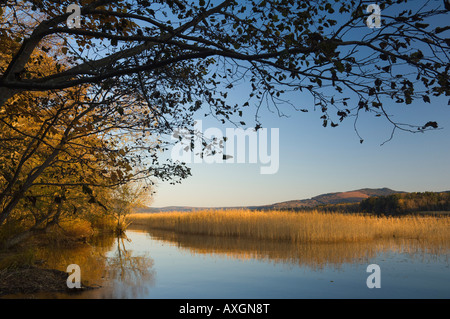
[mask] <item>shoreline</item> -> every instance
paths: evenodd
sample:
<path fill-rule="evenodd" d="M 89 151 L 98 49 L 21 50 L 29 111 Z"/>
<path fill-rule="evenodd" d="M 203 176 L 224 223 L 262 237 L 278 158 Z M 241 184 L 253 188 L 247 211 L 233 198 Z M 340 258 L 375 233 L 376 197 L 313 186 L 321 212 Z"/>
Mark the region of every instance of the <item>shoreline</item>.
<path fill-rule="evenodd" d="M 42 292 L 62 292 L 68 290 L 66 282 L 69 274 L 56 269 L 41 268 L 36 266 L 19 266 L 21 267 L 7 268 L 0 270 L 0 298 L 10 295 L 23 294 L 30 294 Z"/>
<path fill-rule="evenodd" d="M 22 244 L 12 250 L 0 252 L 0 260 L 5 261 L 0 269 L 0 299 L 9 298 L 15 298 L 20 299 L 33 298 L 33 294 L 38 293 L 78 293 L 90 289 L 100 288 L 100 286 L 89 286 L 81 282 L 81 288 L 67 288 L 68 273 L 48 265 L 46 260 L 35 259 L 33 250 L 44 245 L 45 241 L 41 241 L 38 237 L 32 240 Z M 63 247 L 70 242 L 73 245 L 89 245 L 85 238 L 72 238 L 68 241 L 63 243 Z"/>
<path fill-rule="evenodd" d="M 22 267 L 9 268 L 0 270 L 0 299 L 22 295 L 17 299 L 23 299 L 27 297 L 27 295 L 32 298 L 32 294 L 37 293 L 53 293 L 57 292 L 75 294 L 87 290 L 101 288 L 100 286 L 95 287 L 91 286 L 87 286 L 81 283 L 81 288 L 73 288 L 71 289 L 67 287 L 67 279 L 69 274 L 60 270 L 48 268 L 43 268 L 36 266 L 20 266 Z"/>

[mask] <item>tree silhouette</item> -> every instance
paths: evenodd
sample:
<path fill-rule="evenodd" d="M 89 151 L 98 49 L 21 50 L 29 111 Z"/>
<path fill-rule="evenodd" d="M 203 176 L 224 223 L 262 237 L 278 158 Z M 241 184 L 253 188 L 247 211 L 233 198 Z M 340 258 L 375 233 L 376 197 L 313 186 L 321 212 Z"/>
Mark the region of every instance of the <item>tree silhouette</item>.
<path fill-rule="evenodd" d="M 386 108 L 390 103 L 409 104 L 416 100 L 428 103 L 449 94 L 449 46 L 446 2 L 428 2 L 414 6 L 405 0 L 385 1 L 381 5 L 381 28 L 368 29 L 366 21 L 371 13 L 366 10 L 371 1 L 323 0 L 305 1 L 283 0 L 234 1 L 140 0 L 80 0 L 80 28 L 71 24 L 72 12 L 66 10 L 74 1 L 48 0 L 24 1 L 4 0 L 0 2 L 0 93 L 1 155 L 4 165 L 0 169 L 0 226 L 24 198 L 37 198 L 32 192 L 37 186 L 54 187 L 57 192 L 76 186 L 95 203 L 91 187 L 111 187 L 151 177 L 162 179 L 185 178 L 190 171 L 179 164 L 159 164 L 157 150 L 165 150 L 167 146 L 159 137 L 172 132 L 177 127 L 193 127 L 195 112 L 210 114 L 224 123 L 242 115 L 242 110 L 254 108 L 256 129 L 260 127 L 259 109 L 265 105 L 282 114 L 287 106 L 303 112 L 318 108 L 324 126 L 336 127 L 347 118 L 358 119 L 360 112 L 370 112 L 389 121 L 394 131 L 422 132 L 439 128 L 438 122 L 400 123 L 393 119 Z M 241 84 L 249 87 L 248 98 L 232 105 L 227 98 L 232 89 Z M 313 105 L 297 105 L 291 94 L 310 95 L 314 101 Z M 24 122 L 33 123 L 33 128 L 25 129 Z"/>
<path fill-rule="evenodd" d="M 25 91 L 59 90 L 83 84 L 99 84 L 137 94 L 154 109 L 158 117 L 167 118 L 175 112 L 194 110 L 205 104 L 209 104 L 211 113 L 226 118 L 241 109 L 241 105 L 227 105 L 225 88 L 230 88 L 240 81 L 250 81 L 252 89 L 249 96 L 256 101 L 267 100 L 277 107 L 287 103 L 282 97 L 289 89 L 309 92 L 315 99 L 315 106 L 321 108 L 324 126 L 337 126 L 337 122 L 362 110 L 371 111 L 380 116 L 389 117 L 383 107 L 387 100 L 409 104 L 415 99 L 431 102 L 430 98 L 449 93 L 448 76 L 449 65 L 448 60 L 449 39 L 444 37 L 449 28 L 443 16 L 448 14 L 443 3 L 424 5 L 414 9 L 405 1 L 386 1 L 380 5 L 383 21 L 381 28 L 370 31 L 364 23 L 370 13 L 365 11 L 370 1 L 265 1 L 224 1 L 217 3 L 202 1 L 191 4 L 187 1 L 116 1 L 100 0 L 96 1 L 81 1 L 81 28 L 69 28 L 66 23 L 70 13 L 64 11 L 73 1 L 25 1 L 16 5 L 16 1 L 3 1 L 2 14 L 12 14 L 11 19 L 2 23 L 2 41 L 12 39 L 20 44 L 3 70 L 0 82 L 0 105 L 4 104 L 12 97 Z M 54 60 L 65 62 L 65 68 L 51 75 L 41 76 L 26 72 L 31 53 L 47 48 L 41 46 L 42 40 L 50 38 L 62 41 Z M 159 77 L 174 78 L 190 76 L 188 95 L 174 105 L 164 105 L 163 101 L 167 100 L 157 82 Z M 395 128 L 421 131 L 437 127 L 434 122 L 417 125 L 404 125 L 391 121 Z M 22 14 L 28 14 L 33 23 L 26 24 L 16 18 Z M 326 86 L 335 89 L 333 95 L 323 93 Z M 171 94 L 179 94 L 186 87 L 177 87 Z M 349 96 L 357 99 L 356 105 L 349 105 Z M 393 17 L 388 14 L 394 11 L 399 13 Z"/>

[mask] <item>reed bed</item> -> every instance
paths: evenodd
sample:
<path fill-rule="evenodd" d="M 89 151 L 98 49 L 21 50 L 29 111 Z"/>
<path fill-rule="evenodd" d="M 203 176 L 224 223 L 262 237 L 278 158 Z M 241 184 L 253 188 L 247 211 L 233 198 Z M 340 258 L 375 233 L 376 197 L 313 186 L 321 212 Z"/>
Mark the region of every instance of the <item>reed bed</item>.
<path fill-rule="evenodd" d="M 450 240 L 450 218 L 446 217 L 405 216 L 401 217 L 383 217 L 370 215 L 337 213 L 325 213 L 317 211 L 298 212 L 276 211 L 220 210 L 206 210 L 187 213 L 183 212 L 154 213 L 146 214 L 133 214 L 128 217 L 134 225 L 144 225 L 155 229 L 170 230 L 183 234 L 191 234 L 262 239 L 288 241 L 295 243 L 338 242 L 348 242 L 372 240 L 382 238 L 398 238 L 432 240 L 447 244 Z"/>

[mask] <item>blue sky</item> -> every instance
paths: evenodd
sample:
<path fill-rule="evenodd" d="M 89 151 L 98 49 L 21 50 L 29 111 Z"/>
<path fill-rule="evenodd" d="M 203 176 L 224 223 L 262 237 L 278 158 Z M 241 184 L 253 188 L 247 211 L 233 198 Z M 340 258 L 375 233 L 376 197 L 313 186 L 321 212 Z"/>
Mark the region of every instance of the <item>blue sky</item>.
<path fill-rule="evenodd" d="M 217 207 L 222 206 L 260 205 L 295 199 L 309 198 L 322 193 L 344 191 L 368 187 L 372 188 L 385 187 L 405 191 L 435 191 L 450 190 L 450 108 L 445 97 L 428 104 L 418 101 L 406 106 L 393 103 L 389 109 L 397 121 L 415 124 L 423 124 L 430 120 L 437 120 L 442 129 L 415 134 L 397 131 L 392 140 L 381 146 L 390 136 L 392 128 L 386 119 L 374 117 L 371 113 L 362 113 L 358 121 L 358 130 L 365 142 L 361 145 L 353 127 L 353 120 L 349 119 L 336 128 L 323 128 L 319 111 L 306 113 L 293 111 L 287 112 L 290 117 L 282 118 L 265 110 L 261 119 L 265 128 L 279 128 L 280 141 L 279 170 L 275 175 L 260 175 L 260 163 L 254 164 L 190 164 L 193 174 L 179 185 L 158 184 L 152 207 L 177 205 Z M 225 133 L 226 125 L 222 126 L 215 120 L 203 119 L 203 131 L 209 127 L 218 127 Z M 239 94 L 234 94 L 234 98 L 239 98 Z M 242 92 L 243 98 L 247 94 Z"/>
<path fill-rule="evenodd" d="M 373 188 L 387 187 L 403 191 L 437 191 L 450 190 L 450 108 L 447 98 L 431 99 L 431 105 L 418 100 L 409 105 L 392 103 L 385 104 L 387 111 L 398 122 L 423 125 L 428 121 L 437 121 L 441 129 L 424 133 L 412 133 L 397 131 L 393 139 L 381 146 L 390 136 L 392 127 L 386 119 L 374 117 L 373 113 L 361 113 L 357 125 L 359 133 L 365 142 L 361 144 L 353 126 L 353 118 L 347 119 L 336 128 L 323 128 L 320 111 L 305 113 L 287 109 L 285 113 L 290 117 L 280 117 L 266 109 L 262 109 L 261 122 L 265 128 L 278 128 L 280 136 L 279 171 L 272 175 L 260 175 L 260 164 L 190 164 L 192 175 L 180 184 L 158 183 L 152 206 L 157 207 L 177 205 L 211 207 L 253 205 L 261 205 L 290 200 L 309 198 L 323 193 L 345 191 L 368 187 Z M 234 90 L 229 96 L 229 103 L 237 102 L 242 103 L 249 97 L 245 85 Z M 312 110 L 313 105 L 308 95 L 294 95 L 290 101 L 297 106 Z M 221 125 L 218 121 L 198 116 L 203 122 L 203 131 L 209 127 L 217 127 L 225 133 L 225 129 L 231 124 Z M 250 125 L 254 110 L 249 111 L 243 115 Z M 421 1 L 412 1 L 413 5 L 420 5 Z M 367 28 L 366 32 L 372 32 Z"/>

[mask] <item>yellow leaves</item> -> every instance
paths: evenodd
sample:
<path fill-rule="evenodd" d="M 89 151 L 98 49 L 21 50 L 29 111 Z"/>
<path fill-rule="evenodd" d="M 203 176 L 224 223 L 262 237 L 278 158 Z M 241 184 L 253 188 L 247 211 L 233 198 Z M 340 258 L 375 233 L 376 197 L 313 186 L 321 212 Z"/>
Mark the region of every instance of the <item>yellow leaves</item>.
<path fill-rule="evenodd" d="M 129 172 L 133 170 L 133 168 L 127 163 L 126 162 L 125 167 L 126 171 Z"/>
<path fill-rule="evenodd" d="M 119 178 L 117 173 L 113 171 L 112 173 L 111 171 L 110 177 L 112 182 L 114 183 L 118 182 Z"/>

